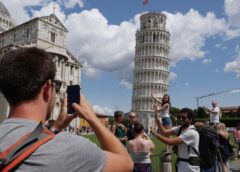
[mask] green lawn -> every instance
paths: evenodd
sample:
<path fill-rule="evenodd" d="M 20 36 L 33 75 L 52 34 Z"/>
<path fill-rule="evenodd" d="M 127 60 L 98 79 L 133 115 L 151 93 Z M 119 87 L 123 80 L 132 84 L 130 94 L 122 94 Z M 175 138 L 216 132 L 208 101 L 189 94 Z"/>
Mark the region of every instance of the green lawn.
<path fill-rule="evenodd" d="M 155 149 L 153 153 L 154 154 L 158 154 L 163 150 L 164 146 L 165 145 L 156 138 L 157 137 L 153 137 L 151 138 L 152 140 L 155 145 Z M 94 135 L 85 135 L 84 137 L 88 138 L 90 140 L 95 143 L 99 146 L 100 146 L 100 144 L 96 136 Z"/>
<path fill-rule="evenodd" d="M 159 155 L 164 148 L 164 144 L 157 139 L 156 137 L 153 137 L 151 138 L 155 146 L 155 149 L 152 156 L 151 156 L 153 172 L 158 172 L 160 171 L 159 167 L 160 161 Z M 97 144 L 99 147 L 100 145 L 100 144 L 96 136 L 94 135 L 87 135 L 83 136 L 89 139 L 93 142 Z M 174 155 L 172 159 L 172 162 L 173 172 L 175 172 L 175 168 L 174 167 L 176 156 Z"/>
<path fill-rule="evenodd" d="M 155 145 L 155 149 L 152 156 L 151 156 L 153 172 L 158 172 L 160 171 L 159 167 L 160 161 L 159 155 L 164 148 L 164 144 L 157 139 L 156 137 L 153 137 L 151 138 L 153 142 Z M 100 145 L 100 144 L 98 140 L 95 135 L 86 135 L 88 136 L 84 136 L 89 139 L 93 142 L 97 144 L 99 147 Z M 173 172 L 175 172 L 175 168 L 176 156 L 177 155 L 173 154 L 172 159 L 172 166 Z M 235 144 L 235 139 L 234 141 L 233 135 L 234 134 L 230 133 L 230 142 L 233 144 Z"/>

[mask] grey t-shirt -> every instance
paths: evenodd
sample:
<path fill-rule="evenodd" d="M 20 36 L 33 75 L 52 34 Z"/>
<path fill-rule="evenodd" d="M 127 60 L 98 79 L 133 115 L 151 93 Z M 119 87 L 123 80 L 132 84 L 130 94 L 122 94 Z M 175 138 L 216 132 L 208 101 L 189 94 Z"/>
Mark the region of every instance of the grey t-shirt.
<path fill-rule="evenodd" d="M 57 134 L 54 138 L 43 145 L 39 148 L 28 158 L 24 161 L 16 171 L 17 172 L 25 172 L 29 171 L 38 172 L 80 172 L 101 172 L 103 171 L 106 159 L 105 153 L 93 143 L 87 139 L 80 136 L 72 135 L 66 132 L 62 132 Z M 16 118 L 12 118 L 4 121 L 0 124 L 0 152 L 4 151 L 8 148 L 24 135 L 30 132 L 37 126 L 38 122 L 30 120 Z"/>

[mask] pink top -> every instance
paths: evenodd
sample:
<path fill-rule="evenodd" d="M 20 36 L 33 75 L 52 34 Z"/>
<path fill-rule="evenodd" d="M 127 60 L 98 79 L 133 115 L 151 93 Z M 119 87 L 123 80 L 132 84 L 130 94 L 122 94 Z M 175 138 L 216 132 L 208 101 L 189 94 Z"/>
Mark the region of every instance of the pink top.
<path fill-rule="evenodd" d="M 240 143 L 240 130 L 234 129 L 233 132 L 235 138 L 237 143 Z"/>

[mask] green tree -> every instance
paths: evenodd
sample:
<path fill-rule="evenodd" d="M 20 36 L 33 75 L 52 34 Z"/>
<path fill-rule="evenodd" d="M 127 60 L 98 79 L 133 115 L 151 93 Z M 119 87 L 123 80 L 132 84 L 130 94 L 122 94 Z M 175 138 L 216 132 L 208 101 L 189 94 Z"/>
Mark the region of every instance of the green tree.
<path fill-rule="evenodd" d="M 201 119 L 206 118 L 207 115 L 203 107 L 198 107 L 197 112 L 197 118 Z"/>
<path fill-rule="evenodd" d="M 177 119 L 179 112 L 180 114 L 180 109 L 175 107 L 171 107 L 171 112 L 170 110 L 171 118 L 171 119 L 173 123 L 173 125 L 177 125 Z"/>

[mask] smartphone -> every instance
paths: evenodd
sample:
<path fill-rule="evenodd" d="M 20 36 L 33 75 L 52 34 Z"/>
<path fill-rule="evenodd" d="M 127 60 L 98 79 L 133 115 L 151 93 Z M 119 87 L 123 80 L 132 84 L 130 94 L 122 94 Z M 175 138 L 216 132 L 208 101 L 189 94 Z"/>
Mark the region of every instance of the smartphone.
<path fill-rule="evenodd" d="M 80 86 L 78 85 L 71 85 L 67 87 L 67 100 L 68 98 L 67 105 L 67 112 L 68 114 L 72 114 L 76 112 L 75 111 L 72 106 L 73 103 L 75 103 L 79 104 L 80 102 Z"/>

